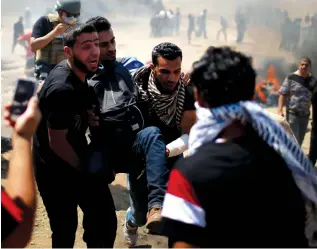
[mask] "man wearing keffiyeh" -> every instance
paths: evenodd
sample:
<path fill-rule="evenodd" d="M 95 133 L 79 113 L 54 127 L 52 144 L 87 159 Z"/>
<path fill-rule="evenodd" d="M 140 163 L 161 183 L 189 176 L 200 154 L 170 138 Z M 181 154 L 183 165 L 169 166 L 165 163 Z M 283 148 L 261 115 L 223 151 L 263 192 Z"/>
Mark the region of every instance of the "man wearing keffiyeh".
<path fill-rule="evenodd" d="M 256 75 L 249 57 L 225 47 L 215 48 L 210 47 L 199 61 L 194 64 L 190 79 L 195 86 L 196 109 L 197 121 L 190 131 L 189 142 L 189 157 L 178 161 L 171 172 L 162 212 L 164 227 L 162 234 L 169 237 L 170 246 L 182 248 L 211 247 L 227 248 L 254 247 L 307 247 L 308 243 L 305 234 L 305 209 L 304 198 L 317 204 L 317 175 L 312 165 L 294 139 L 256 103 L 252 101 L 255 93 L 255 83 Z"/>
<path fill-rule="evenodd" d="M 129 174 L 128 179 L 128 187 L 130 191 L 130 199 L 131 207 L 128 209 L 124 226 L 124 233 L 125 239 L 130 245 L 134 245 L 137 240 L 137 229 L 145 224 L 151 233 L 160 233 L 161 227 L 161 210 L 170 171 L 174 163 L 178 158 L 187 148 L 189 131 L 195 121 L 195 110 L 194 103 L 193 86 L 189 84 L 181 69 L 182 59 L 182 50 L 174 44 L 170 43 L 161 43 L 154 48 L 152 52 L 152 63 L 144 66 L 134 73 L 133 79 L 138 89 L 140 100 L 146 103 L 147 107 L 143 114 L 147 119 L 147 128 L 143 129 L 138 135 L 138 142 L 136 146 L 142 148 L 144 155 L 144 173 L 140 175 Z"/>

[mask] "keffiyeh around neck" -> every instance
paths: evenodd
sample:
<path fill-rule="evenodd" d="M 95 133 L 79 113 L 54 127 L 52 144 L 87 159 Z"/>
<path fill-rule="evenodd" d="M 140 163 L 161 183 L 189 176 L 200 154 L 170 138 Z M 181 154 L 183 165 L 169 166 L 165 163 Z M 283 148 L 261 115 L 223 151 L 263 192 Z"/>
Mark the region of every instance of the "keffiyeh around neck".
<path fill-rule="evenodd" d="M 177 127 L 180 127 L 181 119 L 183 114 L 185 99 L 185 86 L 182 81 L 182 79 L 180 79 L 176 90 L 171 94 L 165 94 L 160 92 L 155 83 L 155 79 L 152 71 L 149 66 L 144 66 L 134 74 L 134 79 L 138 86 L 139 91 L 143 100 L 149 102 L 151 106 L 154 110 L 161 121 L 167 125 L 171 125 L 175 119 Z M 147 90 L 144 90 L 143 86 L 145 78 L 148 81 Z"/>
<path fill-rule="evenodd" d="M 317 204 L 317 176 L 316 171 L 299 146 L 284 130 L 284 129 L 268 116 L 262 108 L 256 103 L 249 101 L 244 101 L 236 104 L 228 105 L 212 109 L 202 108 L 196 103 L 196 108 L 197 122 L 192 128 L 189 137 L 189 154 L 191 155 L 195 153 L 200 146 L 215 141 L 221 131 L 230 125 L 234 120 L 239 120 L 243 123 L 249 122 L 260 137 L 282 157 L 293 174 L 294 179 L 298 187 L 307 198 Z"/>

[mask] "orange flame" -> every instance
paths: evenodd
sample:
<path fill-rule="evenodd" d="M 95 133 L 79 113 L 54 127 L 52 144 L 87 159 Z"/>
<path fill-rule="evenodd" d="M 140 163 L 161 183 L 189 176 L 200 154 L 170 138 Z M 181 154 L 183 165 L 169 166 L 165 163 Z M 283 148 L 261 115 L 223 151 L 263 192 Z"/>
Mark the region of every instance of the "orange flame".
<path fill-rule="evenodd" d="M 262 102 L 266 103 L 267 101 L 268 96 L 265 94 L 267 94 L 265 90 L 267 88 L 267 84 L 270 84 L 271 86 L 271 93 L 268 94 L 273 94 L 274 92 L 278 92 L 280 88 L 280 84 L 277 78 L 275 78 L 275 75 L 276 71 L 273 65 L 271 65 L 268 67 L 267 74 L 267 79 L 260 82 L 256 87 L 256 92 L 259 98 Z"/>

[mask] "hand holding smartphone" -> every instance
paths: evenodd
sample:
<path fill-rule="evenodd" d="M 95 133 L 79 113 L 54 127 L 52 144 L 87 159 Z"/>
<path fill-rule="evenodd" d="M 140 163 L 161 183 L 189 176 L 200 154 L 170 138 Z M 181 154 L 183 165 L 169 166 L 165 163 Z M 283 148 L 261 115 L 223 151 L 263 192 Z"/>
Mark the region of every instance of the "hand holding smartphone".
<path fill-rule="evenodd" d="M 11 119 L 12 121 L 16 121 L 16 119 L 26 111 L 28 102 L 32 96 L 33 97 L 36 93 L 37 86 L 37 82 L 30 79 L 25 79 L 21 78 L 17 80 L 17 84 L 12 104 L 10 110 Z"/>

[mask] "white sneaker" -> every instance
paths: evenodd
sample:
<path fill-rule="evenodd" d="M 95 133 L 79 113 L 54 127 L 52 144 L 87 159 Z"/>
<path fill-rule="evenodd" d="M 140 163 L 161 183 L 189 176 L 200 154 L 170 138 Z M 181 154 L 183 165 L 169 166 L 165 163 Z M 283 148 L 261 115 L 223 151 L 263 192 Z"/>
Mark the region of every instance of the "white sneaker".
<path fill-rule="evenodd" d="M 129 246 L 135 246 L 136 243 L 138 238 L 138 227 L 133 227 L 129 226 L 125 217 L 125 221 L 123 226 L 123 230 L 124 238 L 126 242 Z M 130 208 L 128 208 L 127 213 L 130 211 Z"/>

